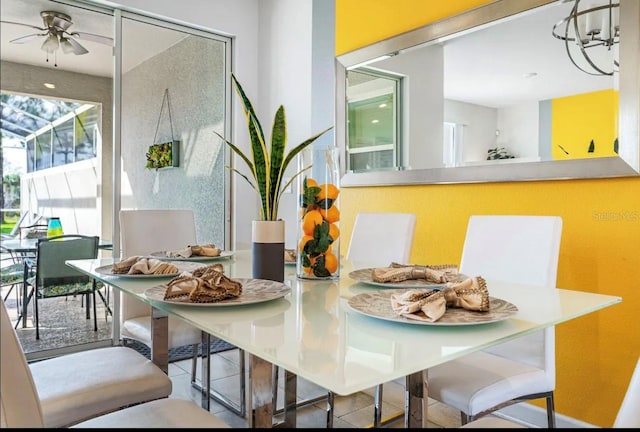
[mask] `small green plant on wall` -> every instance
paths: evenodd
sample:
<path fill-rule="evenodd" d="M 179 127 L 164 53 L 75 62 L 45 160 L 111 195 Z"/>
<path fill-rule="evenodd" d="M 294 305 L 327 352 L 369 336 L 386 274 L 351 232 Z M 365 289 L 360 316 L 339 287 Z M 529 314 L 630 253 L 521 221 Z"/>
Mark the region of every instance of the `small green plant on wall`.
<path fill-rule="evenodd" d="M 172 167 L 177 167 L 179 160 L 179 141 L 172 141 L 165 143 L 151 145 L 146 154 L 147 161 L 146 166 L 147 169 L 156 169 Z"/>

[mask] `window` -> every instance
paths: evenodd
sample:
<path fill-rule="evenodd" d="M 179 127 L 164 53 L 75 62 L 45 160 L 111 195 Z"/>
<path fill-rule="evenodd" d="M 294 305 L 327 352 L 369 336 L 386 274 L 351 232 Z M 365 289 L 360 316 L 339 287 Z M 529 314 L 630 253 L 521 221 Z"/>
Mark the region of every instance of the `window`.
<path fill-rule="evenodd" d="M 399 155 L 398 148 L 401 120 L 400 101 L 402 78 L 381 73 L 374 70 L 363 72 L 361 68 L 358 72 L 350 71 L 348 77 L 349 81 L 347 96 L 348 131 L 347 154 L 347 170 L 355 171 L 373 169 L 396 169 L 399 165 Z"/>

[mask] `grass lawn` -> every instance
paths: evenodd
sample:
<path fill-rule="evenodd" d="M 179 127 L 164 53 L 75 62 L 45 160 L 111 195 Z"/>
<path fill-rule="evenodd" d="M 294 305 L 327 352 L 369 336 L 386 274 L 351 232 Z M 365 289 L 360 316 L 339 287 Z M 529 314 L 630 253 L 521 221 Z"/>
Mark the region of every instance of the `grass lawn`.
<path fill-rule="evenodd" d="M 5 216 L 5 220 L 2 222 L 1 227 L 1 232 L 2 234 L 6 234 L 10 233 L 13 228 L 18 221 L 19 219 L 19 212 L 17 213 L 13 212 L 10 214 L 6 214 Z"/>

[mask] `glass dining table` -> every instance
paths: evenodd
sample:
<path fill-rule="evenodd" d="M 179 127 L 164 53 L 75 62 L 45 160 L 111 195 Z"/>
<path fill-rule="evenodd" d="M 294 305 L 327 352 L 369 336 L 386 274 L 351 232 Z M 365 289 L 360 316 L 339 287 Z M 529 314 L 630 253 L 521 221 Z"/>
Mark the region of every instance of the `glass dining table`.
<path fill-rule="evenodd" d="M 113 259 L 66 261 L 68 265 L 153 306 L 153 335 L 152 360 L 167 371 L 167 316 L 174 315 L 201 329 L 204 342 L 206 334 L 222 339 L 244 350 L 249 357 L 248 422 L 251 427 L 296 427 L 296 375 L 339 395 L 350 395 L 399 378 L 406 378 L 407 388 L 405 427 L 427 427 L 427 388 L 424 384 L 431 367 L 495 345 L 614 305 L 622 301 L 621 297 L 564 289 L 547 289 L 487 280 L 490 296 L 502 305 L 490 319 L 426 323 L 403 319 L 379 311 L 387 305 L 379 297 L 388 298 L 388 288 L 350 277 L 353 269 L 350 262 L 342 259 L 340 278 L 335 280 L 297 279 L 295 266 L 286 266 L 284 283 L 288 289 L 270 297 L 235 305 L 205 304 L 178 304 L 163 300 L 161 295 L 169 279 L 119 277 L 103 270 L 113 263 Z M 238 251 L 220 261 L 227 276 L 251 282 L 251 251 Z M 274 408 L 272 404 L 273 364 L 285 370 L 285 394 L 284 421 L 274 425 Z"/>

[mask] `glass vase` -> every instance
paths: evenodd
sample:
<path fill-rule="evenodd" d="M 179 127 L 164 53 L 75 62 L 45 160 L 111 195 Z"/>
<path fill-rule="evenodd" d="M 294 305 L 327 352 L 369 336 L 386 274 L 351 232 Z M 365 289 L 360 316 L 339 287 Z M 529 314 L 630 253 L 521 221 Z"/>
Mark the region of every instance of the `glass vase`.
<path fill-rule="evenodd" d="M 308 148 L 301 153 L 298 158 L 298 170 L 303 172 L 297 177 L 298 193 L 298 219 L 297 244 L 298 250 L 296 268 L 298 278 L 311 279 L 338 279 L 340 272 L 340 250 L 339 235 L 340 205 L 339 200 L 340 182 L 339 150 L 333 146 L 320 148 Z"/>

